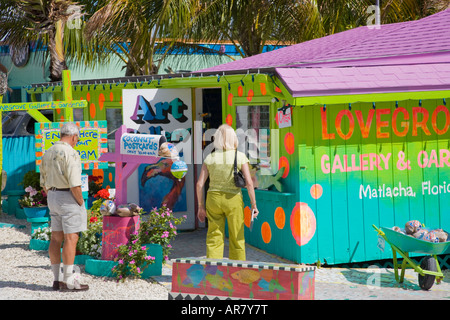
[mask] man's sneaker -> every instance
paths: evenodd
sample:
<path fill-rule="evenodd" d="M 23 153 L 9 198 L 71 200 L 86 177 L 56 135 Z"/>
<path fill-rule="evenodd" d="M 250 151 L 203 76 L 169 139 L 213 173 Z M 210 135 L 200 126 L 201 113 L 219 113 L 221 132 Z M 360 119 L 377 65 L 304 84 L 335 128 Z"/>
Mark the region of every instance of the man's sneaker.
<path fill-rule="evenodd" d="M 52 287 L 54 291 L 56 291 L 60 289 L 60 284 L 63 282 L 58 281 L 54 281 Z"/>
<path fill-rule="evenodd" d="M 63 282 L 60 282 L 60 291 L 64 292 L 68 292 L 85 291 L 89 289 L 89 286 L 84 284 L 80 284 L 78 280 L 74 279 L 73 284 L 67 284 Z"/>

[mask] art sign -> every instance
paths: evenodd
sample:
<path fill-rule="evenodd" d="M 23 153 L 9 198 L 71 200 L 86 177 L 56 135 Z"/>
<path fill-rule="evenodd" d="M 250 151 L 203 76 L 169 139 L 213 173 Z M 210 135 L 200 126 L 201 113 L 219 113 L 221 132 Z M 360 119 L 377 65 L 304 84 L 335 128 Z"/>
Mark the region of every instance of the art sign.
<path fill-rule="evenodd" d="M 82 168 L 86 170 L 91 169 L 108 169 L 108 163 L 98 161 L 100 155 L 107 152 L 107 121 L 82 121 L 80 122 L 76 122 L 80 129 L 80 138 L 75 148 L 78 152 L 80 156 L 82 164 Z M 60 140 L 60 129 L 64 122 L 56 122 L 52 123 L 35 123 L 36 141 L 36 166 L 38 171 L 44 154 L 55 142 Z"/>
<path fill-rule="evenodd" d="M 173 143 L 177 149 L 181 160 L 187 163 L 192 163 L 192 141 L 190 137 L 192 125 L 192 98 L 190 89 L 125 89 L 123 93 L 123 122 L 129 133 L 122 137 L 122 143 L 121 152 L 127 152 L 127 154 L 153 154 L 158 152 L 153 147 L 160 138 L 165 138 L 169 143 Z M 191 205 L 193 210 L 193 204 L 187 201 L 187 193 L 192 191 L 186 189 L 186 183 L 193 185 L 193 177 L 190 170 L 185 177 L 183 171 L 177 172 L 175 177 L 172 171 L 173 165 L 176 160 L 169 158 L 161 158 L 157 163 L 149 164 L 143 164 L 139 167 L 138 174 L 139 199 L 135 199 L 145 211 L 149 212 L 155 207 L 161 207 L 164 203 L 175 212 L 187 211 Z"/>

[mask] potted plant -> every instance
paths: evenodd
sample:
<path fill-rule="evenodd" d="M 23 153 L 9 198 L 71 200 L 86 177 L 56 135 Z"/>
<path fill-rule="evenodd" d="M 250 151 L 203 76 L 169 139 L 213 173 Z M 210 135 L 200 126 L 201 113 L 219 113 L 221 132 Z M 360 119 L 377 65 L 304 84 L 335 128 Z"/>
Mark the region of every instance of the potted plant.
<path fill-rule="evenodd" d="M 22 198 L 18 200 L 19 204 L 24 210 L 25 214 L 28 218 L 34 218 L 43 217 L 48 214 L 47 200 L 47 196 L 44 190 L 40 185 L 40 174 L 34 171 L 30 171 L 25 174 L 22 182 L 21 183 L 25 188 L 26 193 Z"/>
<path fill-rule="evenodd" d="M 21 199 L 19 199 L 19 203 L 23 208 L 25 213 L 28 218 L 37 218 L 46 216 L 48 213 L 47 200 L 47 196 L 44 190 L 37 190 L 31 186 L 25 188 L 26 195 Z"/>
<path fill-rule="evenodd" d="M 39 228 L 35 229 L 32 234 L 29 246 L 31 250 L 44 250 L 42 251 L 48 250 L 49 245 L 50 243 L 51 235 L 51 231 L 50 227 L 46 226 L 47 227 Z"/>
<path fill-rule="evenodd" d="M 167 261 L 169 253 L 173 247 L 169 244 L 177 234 L 177 226 L 187 219 L 185 215 L 180 218 L 176 218 L 170 209 L 164 204 L 160 209 L 154 208 L 143 220 L 140 224 L 139 230 L 132 233 L 128 243 L 120 246 L 118 250 L 118 254 L 115 260 L 117 263 L 112 270 L 118 281 L 124 281 L 127 277 L 146 278 L 150 275 L 155 275 L 151 272 L 146 272 L 152 264 L 158 264 L 155 269 L 161 270 L 163 262 Z"/>
<path fill-rule="evenodd" d="M 89 175 L 88 178 L 88 185 L 89 189 L 88 194 L 88 207 L 91 208 L 98 192 L 102 189 L 102 177 L 100 176 Z"/>
<path fill-rule="evenodd" d="M 102 221 L 100 221 L 94 216 L 89 217 L 88 229 L 82 233 L 77 244 L 77 251 L 81 253 L 81 255 L 88 256 L 95 259 L 99 259 L 101 257 L 102 241 Z"/>

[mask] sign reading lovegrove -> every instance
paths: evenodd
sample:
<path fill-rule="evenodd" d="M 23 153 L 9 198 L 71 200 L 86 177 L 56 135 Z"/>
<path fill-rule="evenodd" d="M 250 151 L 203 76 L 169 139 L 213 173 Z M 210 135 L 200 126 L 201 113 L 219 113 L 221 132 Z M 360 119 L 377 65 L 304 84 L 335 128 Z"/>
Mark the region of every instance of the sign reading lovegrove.
<path fill-rule="evenodd" d="M 82 121 L 80 122 L 76 122 L 80 129 L 80 139 L 75 148 L 78 152 L 80 156 L 82 164 L 82 168 L 86 170 L 91 169 L 105 169 L 109 166 L 107 162 L 102 162 L 98 160 L 102 153 L 107 153 L 107 121 Z M 36 141 L 36 166 L 38 171 L 44 154 L 55 142 L 60 140 L 60 129 L 64 122 L 56 122 L 52 123 L 35 123 Z"/>

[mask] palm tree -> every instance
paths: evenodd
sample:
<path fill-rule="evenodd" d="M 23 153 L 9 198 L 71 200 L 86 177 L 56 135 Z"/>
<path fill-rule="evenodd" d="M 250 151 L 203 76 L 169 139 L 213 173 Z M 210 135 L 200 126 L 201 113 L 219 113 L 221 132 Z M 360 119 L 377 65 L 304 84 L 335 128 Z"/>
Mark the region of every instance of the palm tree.
<path fill-rule="evenodd" d="M 8 90 L 8 71 L 6 67 L 2 64 L 0 62 L 0 97 L 4 95 Z M 1 100 L 0 98 L 0 102 L 1 104 Z"/>
<path fill-rule="evenodd" d="M 84 34 L 87 40 L 96 39 L 99 43 L 99 48 L 115 54 L 126 64 L 126 76 L 137 75 L 149 75 L 158 73 L 164 58 L 171 53 L 178 52 L 188 53 L 192 50 L 205 54 L 218 53 L 217 51 L 197 45 L 188 41 L 187 35 L 193 16 L 197 10 L 198 0 L 113 0 L 111 1 L 93 1 L 101 3 L 86 23 Z M 92 3 L 92 1 L 84 0 L 83 3 Z"/>
<path fill-rule="evenodd" d="M 384 23 L 390 23 L 403 21 L 416 20 L 441 11 L 450 8 L 450 0 L 385 0 L 381 1 L 381 21 Z"/>
<path fill-rule="evenodd" d="M 0 38 L 10 46 L 21 47 L 31 42 L 41 48 L 48 47 L 44 52 L 50 56 L 50 77 L 51 81 L 61 81 L 62 77 L 62 70 L 67 69 L 66 56 L 65 52 L 67 48 L 64 41 L 64 37 L 67 32 L 66 23 L 78 13 L 80 13 L 82 8 L 77 3 L 70 0 L 22 0 L 18 1 L 8 0 L 2 0 L 0 7 Z"/>
<path fill-rule="evenodd" d="M 371 14 L 367 9 L 372 5 L 376 5 L 376 0 L 308 0 L 300 1 L 278 0 L 216 0 L 212 1 L 200 1 L 199 13 L 194 24 L 194 34 L 196 39 L 221 40 L 231 41 L 243 57 L 251 56 L 262 52 L 264 45 L 271 41 L 277 43 L 297 43 L 354 28 L 367 25 L 368 18 Z M 449 7 L 450 0 L 381 0 L 381 23 L 391 23 L 418 19 L 445 9 Z"/>
<path fill-rule="evenodd" d="M 298 42 L 304 40 L 306 34 L 305 30 L 312 30 L 312 26 L 317 24 L 317 11 L 313 3 L 309 1 L 276 0 L 215 0 L 211 1 L 199 1 L 198 13 L 192 27 L 192 35 L 195 39 L 213 41 L 221 40 L 231 42 L 243 58 L 261 53 L 266 44 L 270 43 L 279 44 L 286 42 Z"/>

